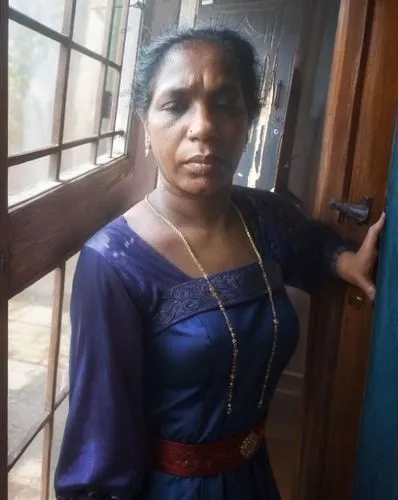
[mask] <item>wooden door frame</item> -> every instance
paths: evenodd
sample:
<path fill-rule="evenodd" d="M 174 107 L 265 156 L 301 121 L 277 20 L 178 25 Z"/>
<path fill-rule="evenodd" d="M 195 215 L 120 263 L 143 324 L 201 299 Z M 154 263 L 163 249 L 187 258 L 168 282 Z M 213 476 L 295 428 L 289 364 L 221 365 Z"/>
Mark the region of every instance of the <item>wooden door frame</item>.
<path fill-rule="evenodd" d="M 393 65 L 394 38 L 398 22 L 398 13 L 395 17 L 395 24 L 390 20 L 394 0 L 342 0 L 340 10 L 327 108 L 319 177 L 313 215 L 337 228 L 343 235 L 361 241 L 366 231 L 366 227 L 360 228 L 331 212 L 327 204 L 331 197 L 342 198 L 354 203 L 365 194 L 374 197 L 371 223 L 379 215 L 383 208 L 393 136 L 398 91 L 398 69 Z M 349 500 L 352 494 L 365 382 L 369 361 L 372 320 L 372 306 L 366 302 L 357 308 L 353 300 L 359 293 L 355 288 L 335 282 L 327 285 L 323 291 L 313 299 L 309 337 L 303 409 L 303 416 L 296 500 Z M 366 173 L 370 192 L 363 192 L 351 179 L 362 171 Z"/>

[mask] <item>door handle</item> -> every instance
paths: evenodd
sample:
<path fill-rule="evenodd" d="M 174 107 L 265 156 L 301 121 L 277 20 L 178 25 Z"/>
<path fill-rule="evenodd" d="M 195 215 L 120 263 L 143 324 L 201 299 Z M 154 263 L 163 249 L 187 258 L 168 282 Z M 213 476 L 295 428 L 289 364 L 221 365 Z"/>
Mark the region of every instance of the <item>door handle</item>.
<path fill-rule="evenodd" d="M 372 198 L 364 197 L 356 204 L 339 201 L 333 198 L 329 201 L 329 206 L 332 210 L 336 210 L 346 215 L 350 219 L 360 225 L 365 223 L 369 220 L 371 207 L 372 203 Z"/>

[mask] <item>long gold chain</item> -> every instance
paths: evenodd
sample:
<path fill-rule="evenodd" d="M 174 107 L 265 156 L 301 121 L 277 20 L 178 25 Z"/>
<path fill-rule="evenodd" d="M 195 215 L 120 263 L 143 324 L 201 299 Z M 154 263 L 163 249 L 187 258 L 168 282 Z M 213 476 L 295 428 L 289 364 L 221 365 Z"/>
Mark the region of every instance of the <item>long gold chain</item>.
<path fill-rule="evenodd" d="M 176 233 L 183 243 L 190 256 L 202 274 L 206 281 L 211 294 L 216 301 L 219 308 L 225 319 L 231 337 L 232 345 L 232 360 L 229 378 L 229 382 L 227 406 L 227 414 L 230 415 L 232 411 L 232 405 L 236 375 L 238 355 L 239 351 L 237 337 L 233 326 L 223 304 L 219 294 L 211 282 L 207 273 L 196 256 L 192 248 L 187 239 L 180 229 L 176 226 L 162 214 L 158 210 L 150 201 L 147 194 L 145 201 L 154 213 L 158 217 Z M 278 337 L 278 328 L 279 322 L 277 318 L 274 300 L 271 286 L 265 270 L 262 258 L 257 248 L 239 208 L 232 202 L 232 206 L 237 213 L 241 221 L 246 234 L 255 253 L 261 270 L 270 302 L 273 320 L 273 342 L 267 366 L 264 380 L 258 404 L 258 408 L 262 408 L 266 392 L 273 362 L 277 347 Z"/>

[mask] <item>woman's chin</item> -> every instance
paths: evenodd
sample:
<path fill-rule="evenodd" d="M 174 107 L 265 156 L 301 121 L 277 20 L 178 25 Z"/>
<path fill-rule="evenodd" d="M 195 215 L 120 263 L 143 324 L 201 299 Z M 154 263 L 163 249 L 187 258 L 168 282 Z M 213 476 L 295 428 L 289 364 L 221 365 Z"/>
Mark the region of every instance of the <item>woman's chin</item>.
<path fill-rule="evenodd" d="M 198 176 L 195 178 L 184 179 L 184 181 L 180 183 L 179 188 L 184 192 L 193 196 L 209 196 L 221 191 L 231 188 L 233 182 L 233 178 L 223 178 L 211 176 Z"/>

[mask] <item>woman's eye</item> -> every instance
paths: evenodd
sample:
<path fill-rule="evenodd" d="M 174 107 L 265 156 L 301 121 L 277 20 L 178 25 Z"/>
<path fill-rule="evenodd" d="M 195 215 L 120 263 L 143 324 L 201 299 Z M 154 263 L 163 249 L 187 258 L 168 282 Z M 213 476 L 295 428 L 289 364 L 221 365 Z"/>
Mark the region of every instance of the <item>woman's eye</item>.
<path fill-rule="evenodd" d="M 184 110 L 184 105 L 182 102 L 176 101 L 171 101 L 169 102 L 168 102 L 162 106 L 162 110 L 172 112 L 174 113 L 181 112 Z"/>
<path fill-rule="evenodd" d="M 237 109 L 241 107 L 241 104 L 239 99 L 231 98 L 222 98 L 217 100 L 217 106 L 228 109 Z"/>

